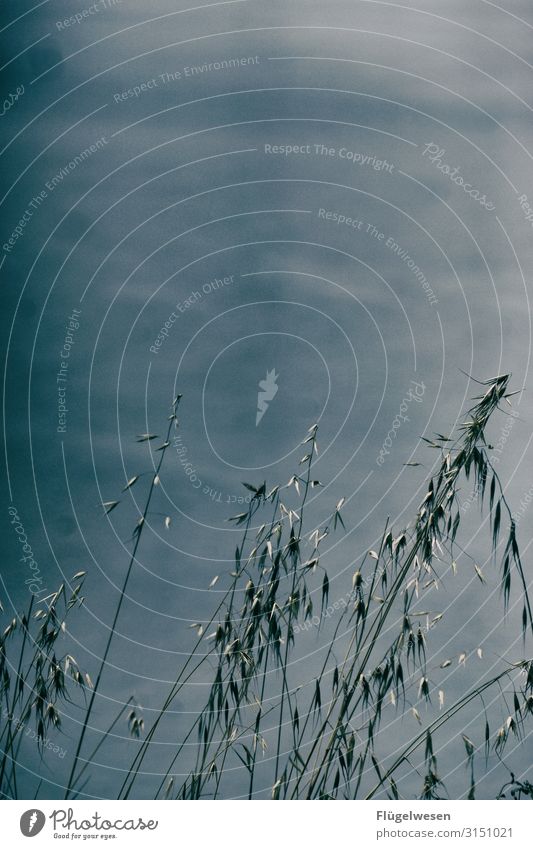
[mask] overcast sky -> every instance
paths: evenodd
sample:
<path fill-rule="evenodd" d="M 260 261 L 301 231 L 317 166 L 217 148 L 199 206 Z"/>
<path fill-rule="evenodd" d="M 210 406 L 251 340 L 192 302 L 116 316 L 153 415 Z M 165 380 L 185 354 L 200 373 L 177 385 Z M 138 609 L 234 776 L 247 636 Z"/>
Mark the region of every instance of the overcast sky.
<path fill-rule="evenodd" d="M 128 478 L 152 470 L 158 442 L 137 444 L 138 433 L 164 433 L 172 397 L 181 392 L 179 440 L 169 448 L 149 528 L 144 535 L 94 724 L 104 728 L 116 701 L 135 693 L 148 721 L 192 636 L 188 624 L 206 619 L 217 597 L 206 589 L 214 576 L 228 570 L 238 537 L 227 521 L 245 494 L 241 481 L 286 483 L 301 457 L 300 441 L 313 423 L 319 422 L 318 488 L 309 513 L 310 528 L 344 496 L 346 534 L 336 537 L 326 554 L 334 599 L 347 593 L 354 564 L 375 541 L 388 516 L 398 527 L 414 514 L 434 458 L 419 439 L 454 427 L 475 389 L 462 372 L 481 378 L 512 371 L 518 416 L 509 430 L 498 467 L 516 505 L 531 488 L 530 282 L 533 263 L 528 202 L 533 208 L 531 93 L 533 16 L 530 2 L 423 0 L 402 3 L 346 0 L 234 0 L 193 8 L 191 2 L 44 2 L 35 7 L 23 0 L 4 9 L 4 81 L 1 287 L 4 348 L 7 475 L 2 485 L 7 553 L 1 595 L 6 608 L 26 604 L 30 595 L 7 508 L 15 504 L 48 588 L 81 569 L 87 571 L 85 610 L 73 628 L 80 664 L 95 670 L 105 640 L 149 476 L 120 496 Z M 482 588 L 470 571 L 445 586 L 436 606 L 458 597 L 443 629 L 446 654 L 474 653 L 466 670 L 455 668 L 445 685 L 452 695 L 497 668 L 499 655 L 515 660 L 523 650 L 515 641 L 517 613 L 502 621 L 496 565 Z M 103 755 L 86 795 L 112 795 L 114 763 L 122 763 L 126 744 L 118 741 Z M 307 681 L 323 635 L 305 635 L 300 664 Z M 42 795 L 60 796 L 63 764 L 58 761 Z M 389 453 L 380 453 L 405 398 L 408 406 Z M 526 514 L 518 529 L 530 575 L 530 521 Z M 447 775 L 463 752 L 452 743 L 444 761 Z M 100 501 L 123 500 L 108 517 L 103 517 Z M 490 635 L 491 649 L 480 662 L 475 649 Z M 492 797 L 497 784 L 489 776 L 479 793 Z M 195 702 L 192 692 L 174 708 L 186 712 Z M 496 442 L 507 422 L 503 415 L 493 425 Z M 27 750 L 28 787 L 36 752 Z"/>

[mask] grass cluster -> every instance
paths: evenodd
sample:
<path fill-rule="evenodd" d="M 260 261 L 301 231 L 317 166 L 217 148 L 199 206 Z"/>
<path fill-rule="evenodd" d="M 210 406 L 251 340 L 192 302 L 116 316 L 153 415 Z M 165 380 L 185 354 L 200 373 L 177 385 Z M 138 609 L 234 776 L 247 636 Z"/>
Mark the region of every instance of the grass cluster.
<path fill-rule="evenodd" d="M 445 695 L 426 659 L 437 654 L 440 614 L 432 618 L 416 609 L 425 587 L 440 580 L 442 570 L 468 555 L 460 544 L 462 514 L 457 493 L 466 480 L 489 515 L 491 551 L 500 564 L 502 606 L 507 610 L 513 585 L 522 608 L 521 624 L 524 649 L 533 634 L 533 617 L 513 517 L 499 477 L 491 463 L 486 433 L 491 416 L 511 397 L 507 375 L 486 382 L 455 436 L 436 435 L 429 445 L 439 454 L 413 522 L 397 529 L 386 524 L 379 543 L 354 570 L 349 597 L 333 622 L 311 678 L 302 681 L 297 645 L 302 623 L 321 620 L 330 600 L 330 580 L 322 553 L 325 540 L 344 529 L 342 498 L 317 528 L 305 525 L 310 493 L 322 484 L 314 476 L 318 427 L 312 426 L 303 440 L 300 464 L 286 486 L 245 485 L 252 497 L 245 511 L 230 520 L 242 531 L 231 574 L 220 576 L 220 600 L 208 622 L 195 623 L 197 639 L 148 729 L 129 699 L 93 752 L 86 751 L 86 737 L 128 585 L 174 426 L 178 427 L 179 396 L 173 403 L 166 437 L 158 449 L 143 512 L 135 526 L 131 556 L 101 662 L 92 681 L 81 673 L 71 655 L 57 657 L 55 647 L 67 614 L 80 600 L 82 575 L 68 600 L 63 587 L 38 610 L 12 620 L 0 642 L 1 699 L 8 712 L 0 727 L 2 754 L 0 789 L 4 796 L 17 797 L 18 733 L 14 717 L 19 713 L 23 723 L 36 722 L 41 739 L 50 724 L 58 729 L 69 699 L 67 678 L 83 688 L 85 699 L 84 717 L 72 757 L 65 799 L 91 791 L 91 759 L 126 714 L 131 734 L 137 741 L 133 762 L 118 764 L 116 798 L 127 799 L 147 794 L 145 766 L 165 722 L 191 682 L 208 680 L 207 696 L 190 726 L 160 769 L 149 796 L 170 799 L 215 799 L 234 795 L 275 799 L 345 799 L 413 796 L 403 785 L 421 765 L 418 796 L 428 800 L 451 793 L 440 778 L 438 757 L 450 731 L 477 700 L 483 720 L 478 740 L 463 733 L 467 778 L 465 791 L 451 795 L 475 798 L 478 767 L 494 754 L 507 774 L 499 795 L 533 799 L 533 788 L 524 776 L 517 778 L 503 758 L 510 739 L 519 744 L 527 737 L 526 720 L 533 711 L 533 660 L 526 658 L 501 663 L 501 669 L 445 706 Z M 383 720 L 392 711 L 399 717 L 409 713 L 417 723 L 401 725 L 402 743 Z M 422 712 L 421 705 L 439 704 L 437 715 Z M 126 482 L 125 491 L 136 485 L 140 475 Z M 143 434 L 140 439 L 151 445 L 156 436 Z M 493 727 L 493 717 L 499 712 L 504 720 Z M 475 575 L 484 582 L 482 570 L 474 564 Z M 111 513 L 120 501 L 103 505 Z"/>

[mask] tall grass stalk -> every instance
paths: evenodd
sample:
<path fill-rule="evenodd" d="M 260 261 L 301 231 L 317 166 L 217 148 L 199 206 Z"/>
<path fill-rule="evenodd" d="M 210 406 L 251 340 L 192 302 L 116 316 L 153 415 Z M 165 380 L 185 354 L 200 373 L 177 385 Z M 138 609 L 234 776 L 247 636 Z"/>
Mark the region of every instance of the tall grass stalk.
<path fill-rule="evenodd" d="M 78 779 L 76 772 L 85 737 L 100 684 L 106 665 L 108 656 L 116 631 L 118 621 L 133 567 L 136 562 L 137 553 L 149 511 L 152 498 L 164 460 L 166 450 L 170 443 L 171 432 L 177 421 L 177 410 L 180 398 L 177 398 L 174 403 L 163 445 L 159 449 L 161 453 L 151 480 L 142 515 L 137 524 L 134 533 L 134 542 L 131 555 L 120 592 L 118 601 L 94 685 L 91 692 L 78 740 L 64 798 L 68 799 Z M 128 482 L 126 489 L 130 487 L 135 478 Z"/>

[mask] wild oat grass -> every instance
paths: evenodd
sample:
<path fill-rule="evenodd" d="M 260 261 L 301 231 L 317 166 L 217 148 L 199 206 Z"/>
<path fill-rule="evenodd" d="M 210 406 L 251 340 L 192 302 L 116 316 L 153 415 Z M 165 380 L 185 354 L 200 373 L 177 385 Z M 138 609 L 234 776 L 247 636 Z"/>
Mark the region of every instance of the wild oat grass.
<path fill-rule="evenodd" d="M 501 669 L 445 707 L 445 694 L 426 660 L 439 650 L 439 614 L 426 624 L 416 608 L 420 591 L 427 582 L 438 581 L 442 570 L 460 558 L 461 511 L 457 495 L 462 482 L 470 482 L 482 507 L 486 505 L 490 521 L 490 547 L 499 562 L 503 608 L 507 609 L 515 580 L 522 607 L 521 625 L 524 648 L 533 631 L 533 617 L 513 519 L 499 477 L 490 461 L 486 432 L 491 416 L 511 398 L 508 375 L 487 380 L 455 437 L 436 436 L 429 444 L 439 458 L 414 519 L 407 527 L 385 527 L 378 548 L 368 553 L 354 571 L 348 602 L 339 612 L 311 680 L 300 681 L 296 642 L 303 625 L 328 610 L 330 582 L 322 554 L 323 541 L 344 530 L 343 498 L 317 528 L 305 526 L 309 495 L 320 483 L 313 474 L 317 447 L 317 425 L 311 427 L 302 443 L 303 457 L 287 485 L 244 484 L 251 496 L 247 509 L 230 520 L 243 531 L 230 575 L 219 577 L 227 586 L 209 621 L 195 624 L 197 639 L 146 734 L 142 717 L 128 700 L 92 753 L 85 752 L 85 737 L 106 665 L 129 580 L 173 429 L 178 426 L 176 398 L 140 519 L 135 526 L 131 556 L 103 656 L 92 687 L 69 655 L 56 659 L 53 646 L 61 629 L 60 601 L 69 612 L 80 600 L 81 582 L 67 602 L 64 587 L 46 601 L 41 610 L 12 620 L 0 643 L 1 696 L 10 713 L 0 729 L 3 752 L 0 787 L 5 796 L 17 797 L 17 731 L 12 721 L 17 711 L 43 733 L 48 725 L 59 727 L 69 676 L 86 694 L 85 716 L 72 760 L 66 798 L 75 796 L 90 783 L 92 758 L 124 715 L 139 746 L 131 764 L 117 764 L 125 777 L 116 791 L 117 799 L 135 797 L 146 785 L 143 767 L 177 698 L 198 675 L 211 682 L 203 706 L 162 769 L 151 794 L 154 798 L 215 799 L 229 795 L 239 767 L 239 795 L 265 797 L 265 786 L 271 799 L 402 798 L 406 778 L 416 758 L 423 765 L 418 794 L 423 799 L 440 798 L 446 791 L 439 774 L 438 752 L 446 741 L 446 726 L 469 713 L 466 708 L 477 702 L 483 719 L 478 737 L 463 732 L 467 795 L 475 799 L 477 770 L 495 753 L 505 773 L 500 795 L 533 798 L 533 787 L 525 778 L 515 776 L 503 758 L 509 740 L 522 741 L 528 716 L 533 713 L 533 660 L 523 658 L 500 664 Z M 416 732 L 405 722 L 401 727 L 401 743 L 382 720 L 392 714 L 416 719 Z M 424 722 L 418 707 L 433 701 L 440 710 Z M 11 651 L 15 630 L 23 633 L 18 663 Z M 493 728 L 494 711 L 486 709 L 488 695 L 505 719 Z M 125 483 L 124 491 L 140 483 L 138 474 Z M 103 504 L 107 513 L 117 508 L 121 499 Z M 143 433 L 138 440 L 152 442 L 156 435 Z M 31 636 L 36 615 L 40 626 L 36 637 Z M 475 576 L 484 582 L 482 570 L 474 563 Z"/>

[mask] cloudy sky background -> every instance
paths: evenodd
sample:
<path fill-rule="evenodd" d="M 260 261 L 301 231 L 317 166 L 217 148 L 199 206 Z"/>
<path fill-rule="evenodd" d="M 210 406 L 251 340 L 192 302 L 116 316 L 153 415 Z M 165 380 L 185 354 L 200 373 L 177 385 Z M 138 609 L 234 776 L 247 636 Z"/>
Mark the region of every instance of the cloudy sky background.
<path fill-rule="evenodd" d="M 298 444 L 315 420 L 320 424 L 316 476 L 327 485 L 314 496 L 308 516 L 311 529 L 344 496 L 347 533 L 336 537 L 327 553 L 332 599 L 348 592 L 354 565 L 376 540 L 387 516 L 399 527 L 413 516 L 434 458 L 419 439 L 454 427 L 475 389 L 460 370 L 481 378 L 512 371 L 518 414 L 499 464 L 511 502 L 519 503 L 532 484 L 530 342 L 531 228 L 518 199 L 526 194 L 533 205 L 531 95 L 533 17 L 528 2 L 344 2 L 239 0 L 192 9 L 184 2 L 112 3 L 66 28 L 60 22 L 90 5 L 49 1 L 34 8 L 24 0 L 4 9 L 4 97 L 24 86 L 24 92 L 2 118 L 2 245 L 6 243 L 35 194 L 47 194 L 11 250 L 2 249 L 1 288 L 5 368 L 6 474 L 3 491 L 6 550 L 1 595 L 6 610 L 29 601 L 7 508 L 16 505 L 49 588 L 81 569 L 87 570 L 86 605 L 73 628 L 79 665 L 96 670 L 128 558 L 128 544 L 150 477 L 143 477 L 106 519 L 99 502 L 115 499 L 130 476 L 152 470 L 156 457 L 134 439 L 146 430 L 162 435 L 173 395 L 183 392 L 179 433 L 196 478 L 189 481 L 174 445 L 167 453 L 161 487 L 139 554 L 94 720 L 94 740 L 120 700 L 135 694 L 149 722 L 192 638 L 188 624 L 206 619 L 216 600 L 211 578 L 228 570 L 238 537 L 227 521 L 244 493 L 241 481 L 286 483 L 300 459 Z M 445 684 L 448 699 L 524 653 L 516 638 L 519 612 L 502 619 L 497 566 L 486 564 L 487 584 L 482 587 L 465 563 L 465 570 L 430 602 L 440 610 L 455 599 L 432 646 L 447 644 L 434 663 L 469 652 L 466 668 L 455 665 Z M 116 738 L 93 769 L 87 796 L 112 796 L 116 771 L 131 759 L 135 744 Z M 81 309 L 68 367 L 66 433 L 58 433 L 57 375 L 68 316 Z M 452 738 L 465 724 L 450 729 L 441 767 L 454 796 L 468 792 L 462 745 Z M 422 404 L 414 403 L 383 466 L 375 460 L 412 381 L 425 385 Z M 441 173 L 423 152 L 430 143 L 444 150 L 442 158 L 496 206 L 489 212 Z M 298 675 L 308 681 L 328 630 L 303 636 Z M 169 749 L 185 727 L 198 695 L 191 691 L 175 706 L 174 722 L 161 736 Z M 277 396 L 256 428 L 257 384 L 273 368 L 279 376 Z M 426 275 L 437 302 L 432 304 L 411 270 L 386 244 L 392 237 Z M 185 68 L 245 56 L 254 63 L 190 76 Z M 56 759 L 40 795 L 59 797 L 66 765 Z M 530 523 L 527 514 L 518 528 L 527 571 L 531 576 Z M 393 165 L 379 170 L 339 156 L 343 148 Z M 311 154 L 268 155 L 264 145 L 310 145 Z M 157 353 L 150 350 L 177 303 L 183 308 Z M 29 792 L 39 767 L 34 748 L 23 749 Z M 360 220 L 359 230 L 319 216 L 320 209 Z M 100 138 L 101 148 L 69 172 L 69 161 Z M 532 761 L 529 743 L 512 757 L 518 773 Z M 489 799 L 500 786 L 490 771 L 479 792 Z M 483 533 L 472 541 L 473 556 L 486 558 Z M 65 719 L 68 750 L 80 714 Z M 52 192 L 45 186 L 63 167 L 68 172 Z M 486 639 L 490 647 L 480 662 L 474 651 Z M 495 442 L 506 422 L 503 415 L 493 423 Z M 335 153 L 316 156 L 314 145 L 324 145 Z M 145 84 L 138 96 L 121 96 Z"/>

